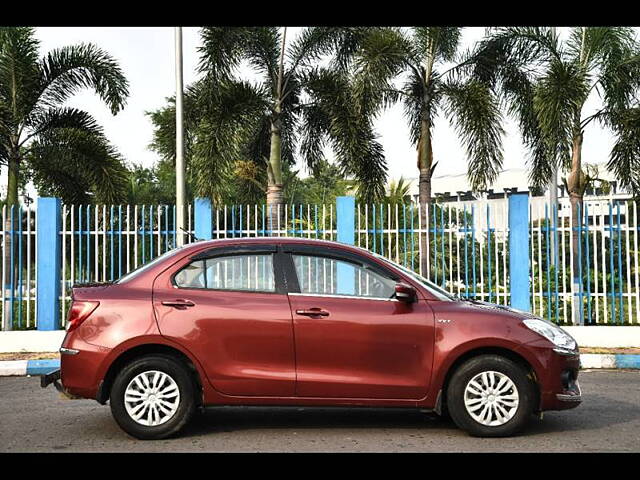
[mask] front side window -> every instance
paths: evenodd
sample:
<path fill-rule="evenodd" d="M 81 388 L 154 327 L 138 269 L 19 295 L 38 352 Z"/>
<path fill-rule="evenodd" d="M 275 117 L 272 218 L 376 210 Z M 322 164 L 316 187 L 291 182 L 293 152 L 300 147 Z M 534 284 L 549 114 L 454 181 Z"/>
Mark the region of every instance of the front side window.
<path fill-rule="evenodd" d="M 372 252 L 372 255 L 376 256 L 376 257 L 400 270 L 407 275 L 422 285 L 437 298 L 442 301 L 456 301 L 456 296 L 427 279 L 421 275 L 403 266 L 380 255 Z"/>
<path fill-rule="evenodd" d="M 224 256 L 195 260 L 177 273 L 174 278 L 174 284 L 180 288 L 189 288 L 223 290 L 275 292 L 275 285 L 273 265 L 273 256 L 269 254 L 244 254 L 238 255 Z"/>
<path fill-rule="evenodd" d="M 314 295 L 341 295 L 361 297 L 389 299 L 394 295 L 396 281 L 362 265 L 331 258 L 307 255 L 300 255 L 292 254 L 300 289 L 300 293 Z"/>

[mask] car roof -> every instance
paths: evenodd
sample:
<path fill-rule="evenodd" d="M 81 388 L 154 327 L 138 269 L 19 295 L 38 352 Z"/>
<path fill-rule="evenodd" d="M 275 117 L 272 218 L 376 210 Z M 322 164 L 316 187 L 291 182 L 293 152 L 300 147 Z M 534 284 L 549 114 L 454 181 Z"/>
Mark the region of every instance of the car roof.
<path fill-rule="evenodd" d="M 293 237 L 243 237 L 239 238 L 224 238 L 209 240 L 200 240 L 191 244 L 185 245 L 183 251 L 189 253 L 202 250 L 206 248 L 211 248 L 234 245 L 265 244 L 279 245 L 288 244 L 315 245 L 319 247 L 331 247 L 355 251 L 361 253 L 370 253 L 366 249 L 356 246 L 329 240 L 309 238 Z"/>
<path fill-rule="evenodd" d="M 330 240 L 322 239 L 295 237 L 275 237 L 252 237 L 230 238 L 223 238 L 208 240 L 202 240 L 195 242 L 191 245 L 200 247 L 205 246 L 210 246 L 238 244 L 265 243 L 270 244 L 299 243 L 303 244 L 336 245 L 348 247 L 349 245 Z"/>

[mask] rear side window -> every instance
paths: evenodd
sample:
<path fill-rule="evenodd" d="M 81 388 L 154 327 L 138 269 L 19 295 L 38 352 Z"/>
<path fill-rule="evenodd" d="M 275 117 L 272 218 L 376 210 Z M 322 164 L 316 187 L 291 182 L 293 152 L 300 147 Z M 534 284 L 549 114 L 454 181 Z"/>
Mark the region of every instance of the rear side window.
<path fill-rule="evenodd" d="M 251 291 L 275 292 L 275 285 L 273 263 L 273 256 L 269 254 L 244 254 L 240 255 L 223 256 L 193 261 L 174 276 L 174 284 L 180 288 L 188 288 L 222 290 Z"/>
<path fill-rule="evenodd" d="M 168 251 L 145 264 L 139 266 L 135 269 L 129 272 L 116 281 L 118 284 L 126 282 L 135 278 L 158 264 L 164 261 L 173 256 L 181 253 L 190 244 L 186 244 L 182 246 Z"/>

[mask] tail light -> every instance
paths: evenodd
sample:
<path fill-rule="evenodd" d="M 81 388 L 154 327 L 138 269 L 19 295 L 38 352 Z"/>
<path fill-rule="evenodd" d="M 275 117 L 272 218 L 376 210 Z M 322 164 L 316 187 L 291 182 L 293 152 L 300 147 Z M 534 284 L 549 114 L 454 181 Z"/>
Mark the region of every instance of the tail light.
<path fill-rule="evenodd" d="M 80 326 L 93 312 L 99 305 L 99 301 L 73 301 L 67 317 L 67 331 L 69 332 Z"/>

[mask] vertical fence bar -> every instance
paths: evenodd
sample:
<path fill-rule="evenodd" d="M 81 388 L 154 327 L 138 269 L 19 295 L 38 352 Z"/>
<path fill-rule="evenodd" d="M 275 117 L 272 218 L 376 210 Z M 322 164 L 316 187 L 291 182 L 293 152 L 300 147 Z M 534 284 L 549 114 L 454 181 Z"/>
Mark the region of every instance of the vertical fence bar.
<path fill-rule="evenodd" d="M 586 237 L 585 244 L 586 277 L 587 297 L 587 315 L 588 323 L 591 324 L 592 323 L 591 294 L 591 278 L 590 255 L 589 228 L 588 206 L 585 201 L 584 206 L 584 225 Z"/>
<path fill-rule="evenodd" d="M 27 259 L 26 270 L 26 284 L 27 288 L 26 295 L 26 303 L 27 307 L 26 320 L 27 327 L 31 327 L 31 314 L 30 316 L 31 310 L 31 208 L 27 206 L 26 217 L 26 225 L 27 229 L 26 246 L 27 251 L 26 254 Z"/>
<path fill-rule="evenodd" d="M 615 284 L 614 279 L 615 275 L 614 268 L 614 254 L 613 231 L 614 233 L 613 224 L 613 213 L 612 202 L 609 202 L 609 248 L 609 255 L 610 277 L 610 286 L 611 290 L 610 294 L 611 298 L 611 323 L 615 323 L 616 313 L 616 304 Z"/>
<path fill-rule="evenodd" d="M 562 279 L 563 295 L 563 321 L 567 324 L 567 296 L 568 288 L 566 282 L 566 275 L 564 275 L 564 269 L 566 269 L 566 243 L 565 239 L 566 237 L 565 233 L 564 220 L 563 221 L 561 229 L 562 235 L 562 239 L 560 243 L 562 247 L 562 257 L 563 275 Z"/>
<path fill-rule="evenodd" d="M 9 274 L 9 282 L 10 296 L 8 313 L 9 321 L 9 329 L 13 330 L 14 315 L 15 287 L 15 224 L 14 220 L 15 214 L 15 205 L 11 205 L 10 210 L 10 229 L 9 233 L 10 237 L 10 251 Z"/>
<path fill-rule="evenodd" d="M 635 284 L 635 290 L 636 322 L 640 324 L 640 273 L 639 264 L 640 254 L 638 240 L 638 236 L 640 233 L 640 227 L 638 220 L 637 203 L 633 201 L 634 221 L 634 253 L 635 251 L 634 260 Z"/>
<path fill-rule="evenodd" d="M 577 224 L 578 232 L 577 231 L 578 239 L 578 298 L 579 314 L 578 319 L 580 325 L 584 325 L 583 298 L 583 286 L 582 263 L 583 258 L 582 255 L 582 214 L 581 210 L 582 208 L 581 203 L 577 203 L 578 211 L 578 226 Z"/>
<path fill-rule="evenodd" d="M 490 212 L 490 208 L 488 202 L 486 206 L 487 228 L 487 258 L 488 280 L 488 301 L 492 303 L 492 279 L 491 248 L 491 235 Z"/>
<path fill-rule="evenodd" d="M 625 229 L 626 233 L 625 237 L 626 259 L 626 267 L 627 299 L 627 306 L 629 323 L 632 324 L 633 313 L 632 304 L 631 277 L 631 260 L 632 256 L 630 246 L 630 214 L 629 203 L 625 201 Z M 633 255 L 637 255 L 636 251 Z"/>
<path fill-rule="evenodd" d="M 22 236 L 23 231 L 22 226 L 22 217 L 23 215 L 22 206 L 18 205 L 18 282 L 18 327 L 21 328 L 22 326 L 23 300 L 23 293 L 22 272 L 23 268 L 22 261 L 23 254 L 22 249 L 22 245 L 23 241 Z"/>
<path fill-rule="evenodd" d="M 472 259 L 472 271 L 473 293 L 473 298 L 476 299 L 477 290 L 476 269 L 476 261 L 475 263 L 476 256 L 475 251 L 476 253 L 475 242 L 476 244 L 475 237 L 475 206 L 471 204 L 471 237 Z"/>
<path fill-rule="evenodd" d="M 623 268 L 622 265 L 622 240 L 621 225 L 620 206 L 620 202 L 616 200 L 616 232 L 618 252 L 617 258 L 618 262 L 618 284 L 619 312 L 619 322 L 621 325 L 624 321 L 623 316 L 624 318 L 625 311 L 623 299 L 624 289 L 622 273 Z"/>
<path fill-rule="evenodd" d="M 559 294 L 558 271 L 559 270 L 558 263 L 558 206 L 557 203 L 552 205 L 552 211 L 553 221 L 551 225 L 553 233 L 553 249 L 552 253 L 553 257 L 554 273 L 554 296 L 555 320 L 557 325 L 559 322 Z"/>

